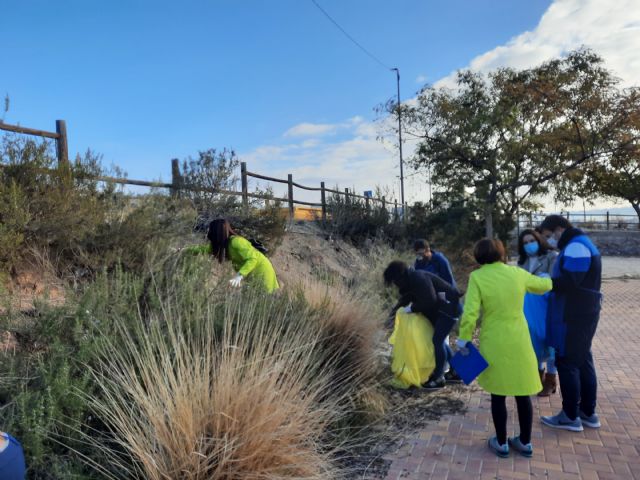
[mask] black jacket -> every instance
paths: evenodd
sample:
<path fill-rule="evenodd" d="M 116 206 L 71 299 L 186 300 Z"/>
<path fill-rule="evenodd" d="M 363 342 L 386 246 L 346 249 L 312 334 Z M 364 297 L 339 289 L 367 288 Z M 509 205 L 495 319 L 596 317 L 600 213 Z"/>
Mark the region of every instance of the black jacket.
<path fill-rule="evenodd" d="M 397 309 L 411 304 L 413 312 L 424 314 L 434 324 L 440 311 L 441 312 L 451 317 L 456 317 L 460 315 L 460 301 L 461 293 L 454 287 L 437 276 L 428 272 L 416 270 L 408 270 L 399 283 L 399 288 L 400 298 L 393 311 L 394 315 Z M 444 301 L 437 296 L 439 292 L 444 292 L 446 300 Z"/>

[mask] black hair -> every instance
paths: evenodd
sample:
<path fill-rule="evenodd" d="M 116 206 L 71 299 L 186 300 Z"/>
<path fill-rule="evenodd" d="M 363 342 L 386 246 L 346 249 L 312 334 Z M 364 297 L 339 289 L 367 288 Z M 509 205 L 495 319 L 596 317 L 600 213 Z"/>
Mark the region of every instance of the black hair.
<path fill-rule="evenodd" d="M 430 250 L 430 246 L 429 243 L 426 239 L 416 239 L 414 242 L 414 250 L 418 250 L 422 249 L 426 250 Z"/>
<path fill-rule="evenodd" d="M 505 249 L 501 240 L 485 238 L 477 242 L 474 247 L 474 256 L 477 262 L 482 265 L 494 263 L 500 261 L 505 263 L 506 256 Z"/>
<path fill-rule="evenodd" d="M 229 258 L 228 249 L 229 240 L 231 236 L 237 235 L 235 231 L 232 228 L 228 220 L 221 218 L 212 221 L 209 226 L 207 234 L 207 237 L 210 242 L 212 254 L 217 258 L 220 263 Z"/>
<path fill-rule="evenodd" d="M 391 262 L 386 268 L 383 273 L 384 281 L 386 285 L 396 284 L 405 275 L 408 270 L 407 266 L 404 262 L 396 260 Z"/>
<path fill-rule="evenodd" d="M 539 227 L 541 231 L 548 230 L 552 232 L 559 227 L 565 229 L 572 228 L 572 225 L 567 218 L 563 217 L 564 216 L 553 214 L 555 215 L 550 215 L 545 218 Z"/>
<path fill-rule="evenodd" d="M 535 238 L 539 245 L 539 255 L 543 255 L 550 251 L 554 249 L 549 245 L 547 241 L 537 230 L 529 229 L 524 229 L 520 234 L 518 238 L 518 252 L 519 256 L 518 263 L 519 265 L 523 265 L 526 261 L 528 256 L 524 249 L 524 245 L 523 240 L 526 235 L 531 235 Z"/>

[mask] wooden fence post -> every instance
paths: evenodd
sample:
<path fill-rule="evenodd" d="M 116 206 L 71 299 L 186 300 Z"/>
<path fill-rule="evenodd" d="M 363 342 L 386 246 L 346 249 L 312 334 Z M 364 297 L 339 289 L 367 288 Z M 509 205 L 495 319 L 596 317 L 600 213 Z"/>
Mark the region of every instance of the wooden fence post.
<path fill-rule="evenodd" d="M 171 196 L 174 198 L 178 198 L 180 195 L 180 190 L 182 186 L 182 178 L 180 172 L 180 167 L 178 159 L 175 158 L 171 160 L 172 185 L 171 192 Z"/>
<path fill-rule="evenodd" d="M 394 221 L 397 221 L 398 219 L 398 204 L 397 200 L 394 200 Z"/>
<path fill-rule="evenodd" d="M 344 189 L 345 193 L 345 203 L 348 204 L 350 203 L 349 193 L 349 189 L 347 188 Z"/>
<path fill-rule="evenodd" d="M 322 221 L 326 223 L 327 217 L 327 212 L 326 197 L 325 186 L 325 182 L 321 182 L 321 195 L 322 215 Z"/>
<path fill-rule="evenodd" d="M 294 204 L 293 199 L 294 201 L 293 192 L 293 181 L 292 174 L 288 174 L 288 196 L 289 212 L 289 216 L 290 220 L 294 220 Z"/>
<path fill-rule="evenodd" d="M 243 207 L 248 208 L 248 182 L 246 162 L 241 162 L 241 177 L 242 199 Z"/>
<path fill-rule="evenodd" d="M 610 228 L 610 214 L 608 210 L 606 213 L 606 230 L 609 230 Z"/>
<path fill-rule="evenodd" d="M 56 120 L 56 132 L 59 136 L 56 140 L 57 153 L 58 167 L 65 166 L 69 165 L 67 136 L 66 123 L 64 120 Z"/>
<path fill-rule="evenodd" d="M 382 205 L 382 209 L 386 214 L 386 201 L 385 196 L 382 196 L 381 201 Z"/>

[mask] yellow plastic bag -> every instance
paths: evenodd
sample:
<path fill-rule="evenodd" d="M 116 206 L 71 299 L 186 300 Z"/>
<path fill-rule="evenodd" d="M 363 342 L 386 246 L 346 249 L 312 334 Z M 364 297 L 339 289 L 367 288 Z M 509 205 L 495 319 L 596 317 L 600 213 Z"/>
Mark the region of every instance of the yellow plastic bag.
<path fill-rule="evenodd" d="M 412 386 L 420 387 L 429 378 L 435 367 L 434 349 L 432 340 L 433 336 L 433 328 L 430 321 L 421 314 L 413 313 L 407 314 L 401 307 L 396 314 L 394 330 L 388 342 L 393 346 L 391 369 L 394 375 L 392 383 L 393 387 L 406 389 Z"/>

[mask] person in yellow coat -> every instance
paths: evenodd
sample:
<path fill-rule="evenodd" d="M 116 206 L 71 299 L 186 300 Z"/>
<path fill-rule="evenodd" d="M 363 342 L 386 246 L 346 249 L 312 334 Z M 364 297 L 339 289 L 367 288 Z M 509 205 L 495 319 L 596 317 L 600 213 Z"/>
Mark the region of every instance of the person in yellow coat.
<path fill-rule="evenodd" d="M 490 366 L 478 377 L 478 384 L 491 395 L 491 406 L 496 435 L 488 439 L 489 448 L 502 458 L 509 455 L 509 445 L 526 457 L 532 457 L 531 437 L 533 412 L 530 396 L 538 393 L 542 388 L 538 371 L 538 364 L 523 311 L 525 293 L 543 294 L 552 289 L 551 279 L 535 276 L 520 268 L 506 265 L 504 246 L 500 240 L 482 239 L 474 246 L 474 257 L 481 266 L 470 275 L 457 344 L 465 354 L 465 346 L 472 338 L 478 319 L 482 315 L 479 338 L 480 352 Z M 507 439 L 507 417 L 506 396 L 515 396 L 521 435 Z"/>
<path fill-rule="evenodd" d="M 275 271 L 269 259 L 252 245 L 250 241 L 237 234 L 226 219 L 216 219 L 210 223 L 208 230 L 207 237 L 209 244 L 190 248 L 189 251 L 193 253 L 208 253 L 216 257 L 220 263 L 230 260 L 237 275 L 229 282 L 232 287 L 240 287 L 245 277 L 261 286 L 270 294 L 279 288 L 279 286 Z"/>

